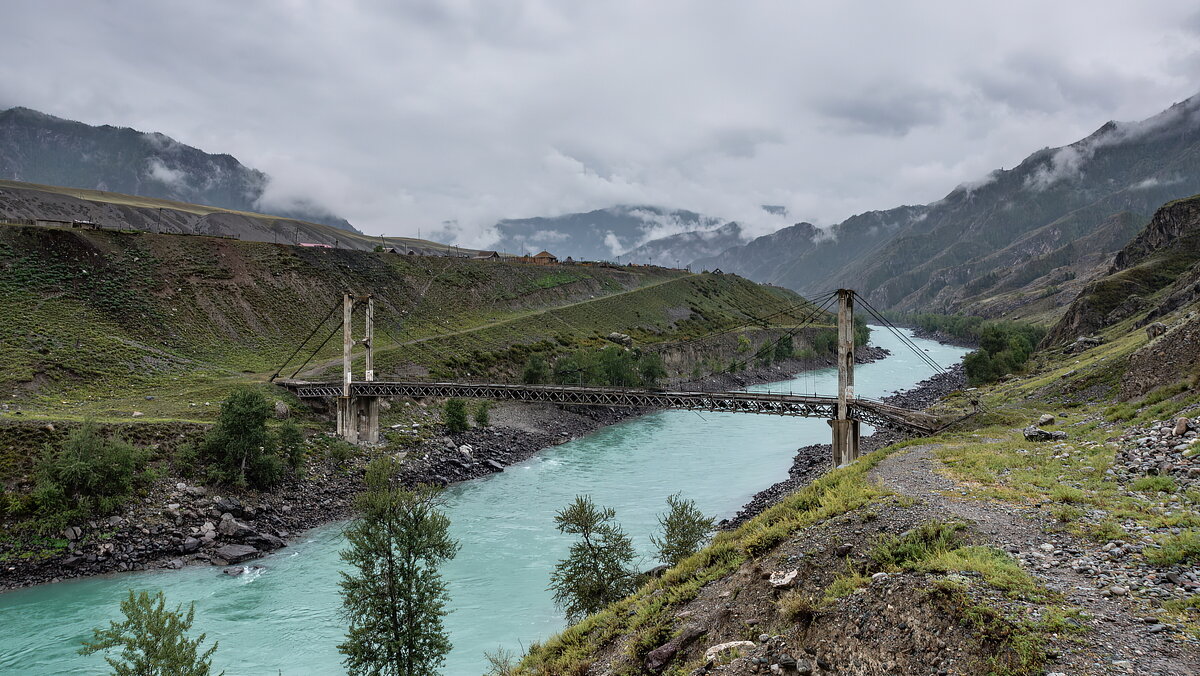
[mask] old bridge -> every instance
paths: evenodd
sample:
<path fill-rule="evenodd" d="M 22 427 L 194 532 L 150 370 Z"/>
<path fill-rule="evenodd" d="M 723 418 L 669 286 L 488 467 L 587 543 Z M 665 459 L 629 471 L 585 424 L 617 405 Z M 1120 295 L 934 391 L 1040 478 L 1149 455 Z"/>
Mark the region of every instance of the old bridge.
<path fill-rule="evenodd" d="M 859 427 L 861 422 L 924 434 L 932 433 L 941 426 L 937 417 L 853 395 L 854 367 L 853 290 L 838 290 L 838 395 L 832 396 L 735 391 L 676 391 L 613 387 L 375 380 L 373 342 L 373 302 L 370 296 L 345 295 L 343 302 L 343 379 L 339 382 L 314 382 L 287 379 L 275 381 L 304 398 L 337 398 L 337 433 L 347 441 L 374 443 L 379 439 L 379 400 L 390 397 L 448 397 L 543 402 L 558 404 L 746 413 L 823 418 L 829 421 L 833 438 L 833 459 L 836 466 L 851 462 L 859 456 Z M 365 371 L 363 380 L 355 380 L 351 367 L 355 343 L 365 347 Z M 363 337 L 356 340 L 352 332 L 353 309 L 358 302 L 366 305 Z"/>

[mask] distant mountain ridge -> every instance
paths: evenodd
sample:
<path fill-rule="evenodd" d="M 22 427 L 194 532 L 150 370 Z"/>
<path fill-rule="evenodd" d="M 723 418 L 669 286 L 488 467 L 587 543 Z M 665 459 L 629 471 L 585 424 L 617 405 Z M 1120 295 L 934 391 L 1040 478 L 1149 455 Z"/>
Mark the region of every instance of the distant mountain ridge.
<path fill-rule="evenodd" d="M 652 206 L 619 205 L 583 213 L 572 213 L 559 216 L 501 220 L 495 227 L 500 239 L 490 246 L 496 250 L 520 254 L 549 250 L 562 260 L 569 256 L 579 260 L 627 260 L 627 252 L 650 240 L 683 232 L 714 230 L 722 225 L 722 220 L 687 210 Z M 678 256 L 682 264 L 692 259 Z"/>
<path fill-rule="evenodd" d="M 271 178 L 262 172 L 245 166 L 229 154 L 211 154 L 176 141 L 162 134 L 106 125 L 96 126 L 60 118 L 26 108 L 16 107 L 0 112 L 0 178 L 30 183 L 98 190 L 171 200 L 243 211 L 264 212 L 261 199 Z M 315 205 L 302 203 L 286 209 L 266 209 L 271 215 L 324 224 L 350 231 L 358 232 L 349 222 Z"/>
<path fill-rule="evenodd" d="M 1088 137 L 1070 145 L 1034 152 L 1014 169 L 995 171 L 979 182 L 961 185 L 935 203 L 862 213 L 823 231 L 803 222 L 692 263 L 694 267 L 736 272 L 755 280 L 783 285 L 806 294 L 844 286 L 860 289 L 876 306 L 906 310 L 967 311 L 993 316 L 1035 316 L 1054 312 L 1071 301 L 1086 282 L 1104 273 L 1112 258 L 1164 202 L 1200 192 L 1200 97 L 1192 97 L 1147 120 L 1131 123 L 1108 122 Z"/>

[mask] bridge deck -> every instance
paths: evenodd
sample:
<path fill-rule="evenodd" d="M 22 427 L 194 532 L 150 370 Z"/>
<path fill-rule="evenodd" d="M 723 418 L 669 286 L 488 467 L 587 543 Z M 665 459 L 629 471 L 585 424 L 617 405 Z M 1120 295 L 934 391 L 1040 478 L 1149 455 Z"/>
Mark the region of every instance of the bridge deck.
<path fill-rule="evenodd" d="M 483 398 L 489 399 L 546 402 L 564 404 L 750 413 L 832 419 L 836 417 L 837 398 L 832 396 L 736 391 L 719 392 L 677 391 L 607 387 L 478 383 L 432 382 L 356 381 L 351 383 L 352 395 L 358 397 L 400 396 L 417 398 L 430 397 Z M 897 427 L 920 433 L 932 433 L 939 427 L 938 419 L 930 415 L 863 398 L 854 398 L 851 404 L 851 417 L 875 426 Z M 276 383 L 287 387 L 303 398 L 337 397 L 343 395 L 343 384 L 339 382 L 316 382 L 280 380 Z"/>

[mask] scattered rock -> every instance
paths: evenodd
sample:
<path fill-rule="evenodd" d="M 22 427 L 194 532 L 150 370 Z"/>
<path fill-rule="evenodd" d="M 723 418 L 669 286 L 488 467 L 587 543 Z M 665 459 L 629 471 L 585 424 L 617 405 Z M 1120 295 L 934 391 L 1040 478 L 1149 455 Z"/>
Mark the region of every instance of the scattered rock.
<path fill-rule="evenodd" d="M 769 579 L 771 585 L 776 588 L 788 588 L 794 585 L 796 579 L 799 573 L 799 569 L 793 569 L 789 571 L 776 571 L 771 573 Z"/>
<path fill-rule="evenodd" d="M 1039 419 L 1037 423 L 1038 427 L 1049 425 L 1053 425 L 1056 421 L 1055 415 L 1050 414 L 1043 414 Z"/>
<path fill-rule="evenodd" d="M 705 653 L 705 661 L 713 661 L 721 653 L 727 650 L 734 649 L 753 649 L 756 645 L 750 641 L 732 641 L 713 646 L 707 649 Z"/>
<path fill-rule="evenodd" d="M 286 402 L 280 401 L 276 401 L 274 405 L 274 413 L 276 418 L 282 420 L 290 418 L 290 407 Z"/>
<path fill-rule="evenodd" d="M 1068 433 L 1060 431 L 1047 431 L 1032 425 L 1023 430 L 1024 438 L 1029 441 L 1048 441 L 1066 439 Z"/>

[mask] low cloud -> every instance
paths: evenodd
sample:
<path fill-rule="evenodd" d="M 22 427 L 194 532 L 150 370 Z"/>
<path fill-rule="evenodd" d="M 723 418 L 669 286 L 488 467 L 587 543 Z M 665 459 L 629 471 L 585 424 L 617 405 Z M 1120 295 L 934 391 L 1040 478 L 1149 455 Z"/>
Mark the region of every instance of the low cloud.
<path fill-rule="evenodd" d="M 147 173 L 149 178 L 167 185 L 173 188 L 180 189 L 188 188 L 189 183 L 187 171 L 167 167 L 161 159 L 157 157 L 151 157 L 148 162 L 148 169 Z"/>

